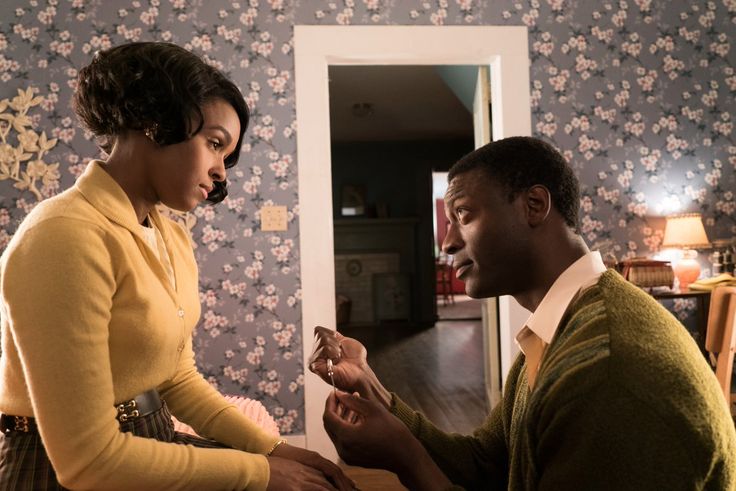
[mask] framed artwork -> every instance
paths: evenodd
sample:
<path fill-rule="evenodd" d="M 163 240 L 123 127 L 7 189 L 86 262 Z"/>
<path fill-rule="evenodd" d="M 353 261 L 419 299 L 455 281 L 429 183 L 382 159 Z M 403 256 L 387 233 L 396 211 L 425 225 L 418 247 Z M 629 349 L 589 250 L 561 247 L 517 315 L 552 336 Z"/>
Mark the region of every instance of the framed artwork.
<path fill-rule="evenodd" d="M 402 273 L 377 273 L 372 276 L 374 308 L 376 321 L 387 320 L 409 320 L 411 313 L 411 300 L 410 275 Z"/>
<path fill-rule="evenodd" d="M 342 185 L 341 202 L 341 216 L 360 216 L 365 215 L 366 208 L 365 201 L 365 186 L 349 184 Z"/>

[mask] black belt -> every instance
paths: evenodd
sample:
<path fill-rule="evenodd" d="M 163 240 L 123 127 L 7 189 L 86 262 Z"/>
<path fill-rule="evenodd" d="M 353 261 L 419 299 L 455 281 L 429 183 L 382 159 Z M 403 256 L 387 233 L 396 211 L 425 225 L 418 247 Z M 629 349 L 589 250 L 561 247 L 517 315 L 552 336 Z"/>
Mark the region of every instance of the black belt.
<path fill-rule="evenodd" d="M 157 390 L 152 389 L 138 395 L 132 399 L 115 405 L 117 412 L 116 418 L 122 423 L 136 418 L 145 416 L 159 410 L 162 406 L 162 401 Z"/>
<path fill-rule="evenodd" d="M 12 432 L 23 432 L 21 433 L 37 432 L 37 427 L 34 418 L 31 417 L 17 416 L 2 414 L 0 417 L 0 431 L 5 434 Z"/>
<path fill-rule="evenodd" d="M 132 420 L 139 417 L 143 417 L 159 410 L 162 406 L 162 401 L 156 389 L 152 389 L 138 395 L 134 398 L 115 405 L 117 413 L 116 418 L 122 423 Z M 4 433 L 17 432 L 28 433 L 37 431 L 37 426 L 34 417 L 18 416 L 3 414 L 0 417 L 0 431 Z"/>

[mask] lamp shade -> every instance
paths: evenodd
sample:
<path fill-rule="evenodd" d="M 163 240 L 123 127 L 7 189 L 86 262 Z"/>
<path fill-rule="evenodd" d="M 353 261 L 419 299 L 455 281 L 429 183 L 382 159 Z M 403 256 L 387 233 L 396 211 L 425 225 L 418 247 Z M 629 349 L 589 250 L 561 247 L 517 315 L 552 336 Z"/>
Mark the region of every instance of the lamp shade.
<path fill-rule="evenodd" d="M 687 214 L 675 215 L 666 218 L 666 224 L 662 246 L 667 247 L 690 248 L 694 249 L 697 248 L 707 247 L 709 242 L 699 213 L 691 213 Z"/>

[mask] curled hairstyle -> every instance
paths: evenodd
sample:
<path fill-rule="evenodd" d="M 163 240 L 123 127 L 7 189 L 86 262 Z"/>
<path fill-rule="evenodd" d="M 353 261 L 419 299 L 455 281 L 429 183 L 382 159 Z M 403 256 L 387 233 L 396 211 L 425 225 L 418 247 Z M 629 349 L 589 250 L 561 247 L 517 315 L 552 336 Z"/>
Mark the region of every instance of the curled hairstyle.
<path fill-rule="evenodd" d="M 536 185 L 543 185 L 549 190 L 553 206 L 557 209 L 569 227 L 577 230 L 580 195 L 578 180 L 563 156 L 547 142 L 531 137 L 511 137 L 490 143 L 461 158 L 448 172 L 448 182 L 457 175 L 480 168 L 487 176 L 507 189 L 510 202 L 520 193 Z"/>
<path fill-rule="evenodd" d="M 225 161 L 225 167 L 230 168 L 237 163 L 249 118 L 248 108 L 237 86 L 218 70 L 204 62 L 200 57 L 174 44 L 157 42 L 134 42 L 114 47 L 97 53 L 91 63 L 79 71 L 74 98 L 74 108 L 81 122 L 96 136 L 101 148 L 109 153 L 117 137 L 129 130 L 144 131 L 156 143 L 163 146 L 183 142 L 201 131 L 204 121 L 202 106 L 218 97 L 230 104 L 237 113 L 240 123 L 240 134 L 234 151 Z M 213 203 L 221 202 L 227 194 L 226 183 L 217 181 L 207 200 Z"/>

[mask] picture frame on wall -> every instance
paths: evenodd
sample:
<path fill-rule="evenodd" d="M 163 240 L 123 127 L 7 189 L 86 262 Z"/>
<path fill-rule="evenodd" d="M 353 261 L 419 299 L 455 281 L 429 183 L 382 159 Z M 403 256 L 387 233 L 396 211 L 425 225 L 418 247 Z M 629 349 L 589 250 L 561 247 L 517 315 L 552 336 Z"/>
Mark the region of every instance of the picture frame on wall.
<path fill-rule="evenodd" d="M 349 184 L 342 185 L 341 200 L 341 216 L 362 216 L 366 214 L 365 193 L 365 187 L 361 185 Z"/>
<path fill-rule="evenodd" d="M 374 313 L 376 321 L 403 320 L 409 320 L 411 316 L 411 282 L 409 274 L 401 273 L 377 273 L 372 275 Z"/>

